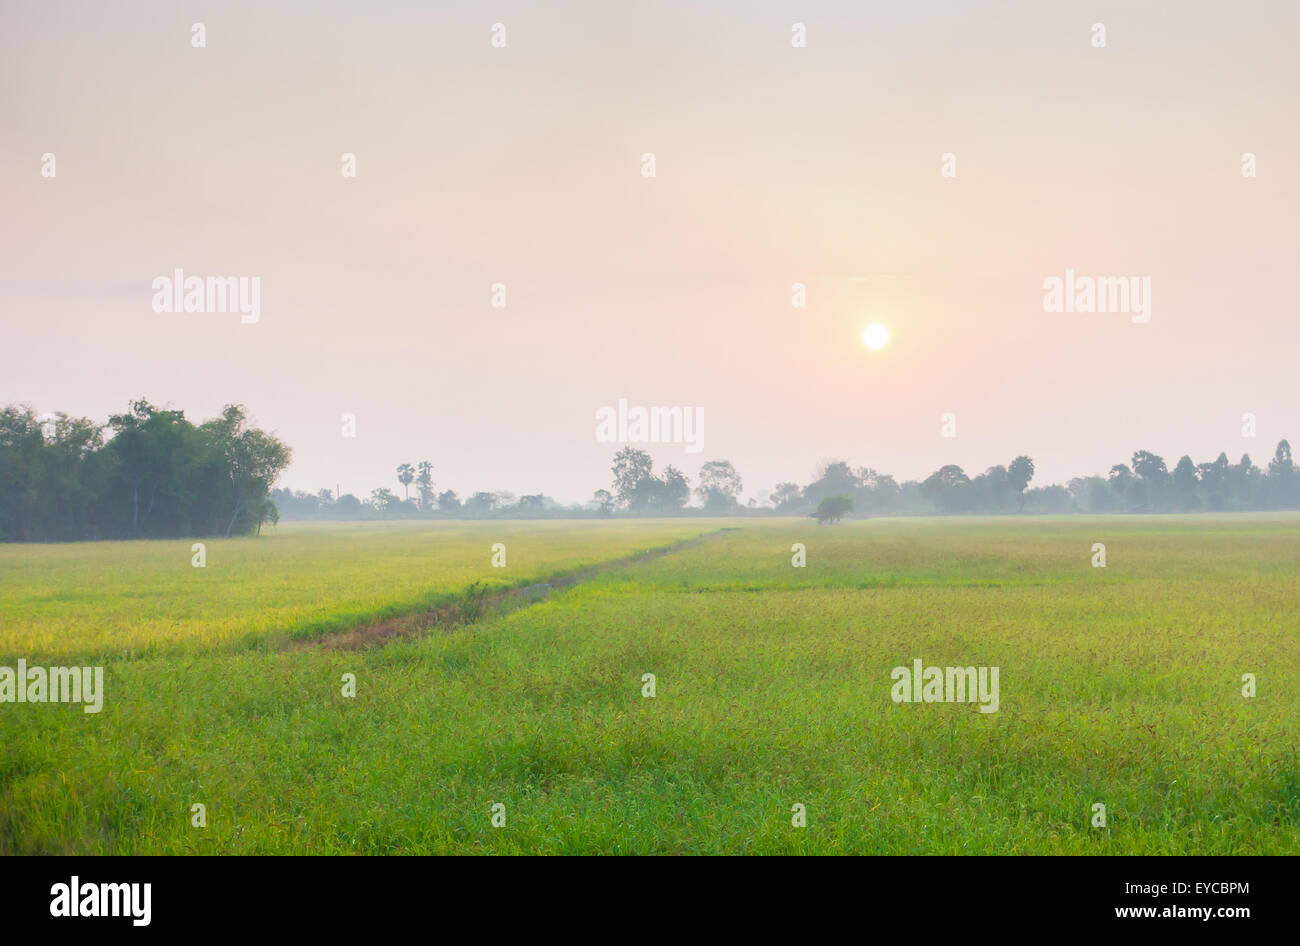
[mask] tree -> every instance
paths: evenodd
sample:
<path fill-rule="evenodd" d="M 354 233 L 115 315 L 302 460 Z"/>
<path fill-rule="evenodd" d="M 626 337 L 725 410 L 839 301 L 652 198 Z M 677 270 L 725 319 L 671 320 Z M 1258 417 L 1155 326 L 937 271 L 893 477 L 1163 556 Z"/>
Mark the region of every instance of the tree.
<path fill-rule="evenodd" d="M 826 496 L 839 494 L 851 495 L 863 485 L 860 477 L 852 470 L 847 462 L 840 460 L 831 460 L 823 463 L 817 472 L 815 480 L 803 489 L 803 496 L 809 502 L 817 502 Z"/>
<path fill-rule="evenodd" d="M 1018 506 L 1018 511 L 1022 511 L 1026 500 L 1025 491 L 1035 472 L 1035 467 L 1032 459 L 1026 455 L 1022 455 L 1015 458 L 1007 468 L 1007 484 L 1015 492 Z"/>
<path fill-rule="evenodd" d="M 485 515 L 493 511 L 498 502 L 497 494 L 490 492 L 481 491 L 473 494 L 465 501 L 465 509 L 473 513 Z"/>
<path fill-rule="evenodd" d="M 1284 439 L 1277 444 L 1274 457 L 1270 462 L 1268 467 L 1269 489 L 1273 506 L 1287 506 L 1295 504 L 1300 498 L 1300 492 L 1297 488 L 1300 477 L 1292 458 L 1291 445 Z"/>
<path fill-rule="evenodd" d="M 920 490 L 922 497 L 937 504 L 941 511 L 948 513 L 959 512 L 966 508 L 970 481 L 960 466 L 946 464 L 920 484 Z"/>
<path fill-rule="evenodd" d="M 597 489 L 593 495 L 593 500 L 598 506 L 598 511 L 601 516 L 607 517 L 611 515 L 614 505 L 614 497 L 608 490 L 602 489 Z"/>
<path fill-rule="evenodd" d="M 1249 507 L 1255 499 L 1261 477 L 1261 472 L 1253 463 L 1248 454 L 1243 454 L 1238 464 L 1230 468 L 1228 475 L 1231 494 L 1237 498 L 1239 507 Z"/>
<path fill-rule="evenodd" d="M 622 449 L 615 455 L 612 470 L 614 477 L 614 493 L 620 504 L 631 508 L 638 500 L 637 491 L 642 481 L 652 476 L 653 462 L 649 454 L 641 450 L 628 446 Z"/>
<path fill-rule="evenodd" d="M 103 448 L 103 427 L 85 418 L 72 418 L 63 413 L 39 419 L 31 406 L 10 406 L 0 409 L 0 540 L 59 540 L 96 538 L 103 517 L 97 511 L 106 476 L 111 472 L 110 457 Z"/>
<path fill-rule="evenodd" d="M 841 494 L 829 496 L 822 499 L 814 514 L 818 524 L 833 524 L 841 518 L 855 509 L 854 499 L 850 496 Z"/>
<path fill-rule="evenodd" d="M 1277 445 L 1274 456 L 1269 465 L 1269 475 L 1277 475 L 1292 476 L 1295 472 L 1291 447 L 1288 440 L 1282 438 Z"/>
<path fill-rule="evenodd" d="M 1070 511 L 1071 503 L 1071 497 L 1069 492 L 1065 487 L 1058 485 L 1049 486 L 1028 490 L 1026 494 L 1026 502 L 1033 505 L 1038 511 L 1045 513 L 1065 513 Z"/>
<path fill-rule="evenodd" d="M 892 476 L 878 473 L 870 468 L 858 471 L 862 486 L 858 493 L 860 504 L 866 505 L 868 509 L 881 512 L 889 511 L 898 507 L 901 499 L 901 488 Z"/>
<path fill-rule="evenodd" d="M 1108 481 L 1119 498 L 1122 509 L 1125 499 L 1133 480 L 1133 475 L 1128 466 L 1124 464 L 1114 464 L 1109 471 Z"/>
<path fill-rule="evenodd" d="M 785 510 L 793 507 L 803 499 L 802 489 L 796 484 L 792 482 L 781 482 L 776 485 L 771 498 L 774 507 L 778 510 Z"/>
<path fill-rule="evenodd" d="M 1136 451 L 1132 458 L 1132 469 L 1141 481 L 1142 489 L 1138 492 L 1141 501 L 1140 506 L 1158 508 L 1162 503 L 1166 486 L 1170 478 L 1164 460 L 1159 456 L 1147 451 Z"/>
<path fill-rule="evenodd" d="M 691 491 L 688 479 L 682 472 L 670 464 L 665 469 L 662 475 L 662 502 L 665 509 L 671 511 L 679 511 L 685 506 L 691 495 Z"/>
<path fill-rule="evenodd" d="M 638 512 L 652 511 L 661 509 L 664 504 L 664 482 L 658 478 L 647 474 L 637 481 L 628 502 L 629 508 Z"/>
<path fill-rule="evenodd" d="M 269 491 L 275 480 L 291 458 L 291 449 L 273 436 L 248 426 L 246 410 L 242 405 L 226 405 L 220 418 L 205 423 L 200 429 L 212 438 L 225 460 L 233 496 L 231 516 L 224 534 L 229 537 L 241 516 L 248 517 L 251 529 L 252 517 L 249 513 Z"/>
<path fill-rule="evenodd" d="M 435 500 L 434 486 L 432 478 L 433 467 L 429 461 L 425 460 L 418 464 L 418 475 L 415 479 L 420 506 L 425 510 L 431 509 Z"/>
<path fill-rule="evenodd" d="M 699 476 L 699 485 L 696 491 L 703 501 L 706 510 L 715 511 L 724 511 L 732 508 L 736 505 L 743 486 L 741 478 L 729 460 L 707 461 L 701 468 Z"/>
<path fill-rule="evenodd" d="M 1158 482 L 1167 477 L 1168 473 L 1165 462 L 1161 457 L 1147 451 L 1138 451 L 1133 454 L 1132 461 L 1132 469 L 1139 477 L 1150 482 Z"/>
<path fill-rule="evenodd" d="M 113 471 L 107 490 L 112 502 L 128 502 L 130 512 L 129 523 L 123 523 L 126 537 L 138 537 L 151 532 L 156 535 L 166 534 L 176 522 L 163 521 L 154 529 L 150 518 L 160 497 L 172 520 L 183 520 L 184 497 L 177 481 L 174 460 L 185 456 L 184 442 L 193 429 L 181 412 L 160 410 L 145 400 L 132 401 L 128 413 L 109 416 L 109 428 L 114 432 L 109 444 L 110 465 Z M 241 507 L 237 500 L 230 523 L 232 527 Z M 110 519 L 121 519 L 110 512 Z"/>
<path fill-rule="evenodd" d="M 269 521 L 273 527 L 278 525 L 280 518 L 280 513 L 277 505 L 269 496 L 263 498 L 259 505 L 257 515 L 257 535 L 261 536 L 261 531 L 263 524 Z"/>
<path fill-rule="evenodd" d="M 437 499 L 438 505 L 440 510 L 448 512 L 461 508 L 461 502 L 457 494 L 451 490 L 446 490 L 438 495 Z"/>
<path fill-rule="evenodd" d="M 409 487 L 415 478 L 415 469 L 408 463 L 402 463 L 396 468 L 397 478 L 400 483 L 405 487 L 404 499 L 409 499 Z"/>
<path fill-rule="evenodd" d="M 1000 465 L 989 468 L 977 479 L 983 504 L 998 512 L 1004 508 L 1008 494 L 1015 491 L 1018 496 L 1021 491 L 1012 489 L 1008 469 Z"/>
<path fill-rule="evenodd" d="M 1090 476 L 1085 479 L 1086 501 L 1086 507 L 1089 512 L 1099 513 L 1114 512 L 1118 507 L 1119 498 L 1107 479 L 1099 476 Z"/>
<path fill-rule="evenodd" d="M 1214 462 L 1199 464 L 1197 468 L 1198 478 L 1207 495 L 1209 508 L 1219 510 L 1224 509 L 1228 502 L 1230 485 L 1229 480 L 1230 463 L 1225 453 L 1221 452 Z"/>
<path fill-rule="evenodd" d="M 1196 468 L 1189 456 L 1185 454 L 1178 462 L 1173 473 L 1173 482 L 1177 491 L 1179 508 L 1190 509 L 1195 507 L 1199 502 L 1196 492 L 1198 482 Z"/>
<path fill-rule="evenodd" d="M 369 502 L 372 507 L 382 515 L 386 515 L 394 506 L 397 502 L 396 496 L 387 487 L 372 490 L 371 497 Z"/>

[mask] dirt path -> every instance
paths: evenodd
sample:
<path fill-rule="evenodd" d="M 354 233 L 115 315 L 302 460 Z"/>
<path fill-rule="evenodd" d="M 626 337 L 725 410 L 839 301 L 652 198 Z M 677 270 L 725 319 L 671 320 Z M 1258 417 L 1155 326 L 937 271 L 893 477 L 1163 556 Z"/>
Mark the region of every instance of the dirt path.
<path fill-rule="evenodd" d="M 287 650 L 325 649 L 330 650 L 359 650 L 383 645 L 394 639 L 415 637 L 426 633 L 474 623 L 513 612 L 548 599 L 556 592 L 589 580 L 603 573 L 636 565 L 695 547 L 734 531 L 739 527 L 726 527 L 654 549 L 584 568 L 558 574 L 546 580 L 525 586 L 489 591 L 476 583 L 455 598 L 435 607 L 389 618 L 382 621 L 319 637 L 289 640 Z"/>

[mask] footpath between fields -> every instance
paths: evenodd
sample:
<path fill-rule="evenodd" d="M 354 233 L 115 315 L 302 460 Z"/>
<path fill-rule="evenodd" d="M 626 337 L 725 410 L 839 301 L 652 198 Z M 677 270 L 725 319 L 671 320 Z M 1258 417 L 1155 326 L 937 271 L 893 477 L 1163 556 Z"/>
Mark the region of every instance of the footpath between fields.
<path fill-rule="evenodd" d="M 610 571 L 626 568 L 692 548 L 737 530 L 738 526 L 724 528 L 594 565 L 559 573 L 544 580 L 521 586 L 490 591 L 477 581 L 458 595 L 434 606 L 348 629 L 309 638 L 285 639 L 287 650 L 325 649 L 330 650 L 359 650 L 382 645 L 394 639 L 414 637 L 431 632 L 473 624 L 514 612 L 546 600 L 556 593 Z"/>

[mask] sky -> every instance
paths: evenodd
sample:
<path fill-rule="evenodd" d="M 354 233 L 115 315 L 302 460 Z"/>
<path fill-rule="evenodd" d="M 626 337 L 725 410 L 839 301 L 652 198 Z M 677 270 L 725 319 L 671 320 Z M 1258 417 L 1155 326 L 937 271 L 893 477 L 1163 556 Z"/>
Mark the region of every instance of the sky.
<path fill-rule="evenodd" d="M 236 401 L 295 451 L 280 485 L 358 493 L 396 484 L 396 465 L 431 460 L 437 489 L 541 492 L 570 503 L 610 485 L 613 445 L 596 439 L 596 412 L 607 405 L 680 406 L 703 412 L 702 445 L 637 444 L 693 479 L 706 460 L 732 460 L 750 497 L 787 479 L 805 484 L 831 458 L 913 479 L 955 462 L 972 475 L 1024 452 L 1036 460 L 1035 486 L 1107 469 L 1139 449 L 1203 462 L 1222 452 L 1266 462 L 1279 438 L 1300 439 L 1297 307 L 1300 4 L 1167 2 L 324 3 L 0 3 L 0 401 L 103 420 L 139 397 L 204 420 Z M 1150 321 L 1122 312 L 1045 312 L 1045 279 L 1075 274 L 1150 279 Z M 154 278 L 184 274 L 259 278 L 260 314 L 154 311 Z M 860 334 L 873 321 L 888 327 L 890 344 L 870 352 Z M 1244 413 L 1255 415 L 1257 437 L 1242 436 Z M 355 154 L 355 178 L 342 174 L 343 154 Z M 806 286 L 806 306 L 792 305 L 794 283 Z M 505 307 L 492 306 L 494 283 L 505 285 Z"/>

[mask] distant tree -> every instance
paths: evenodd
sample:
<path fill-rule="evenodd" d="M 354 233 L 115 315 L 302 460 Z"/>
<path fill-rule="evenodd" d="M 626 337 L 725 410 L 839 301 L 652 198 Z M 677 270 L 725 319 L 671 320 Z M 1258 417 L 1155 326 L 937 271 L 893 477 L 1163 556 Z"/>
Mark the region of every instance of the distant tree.
<path fill-rule="evenodd" d="M 1142 490 L 1134 491 L 1139 495 L 1141 508 L 1159 508 L 1163 502 L 1167 484 L 1170 479 L 1164 459 L 1148 451 L 1138 451 L 1133 454 L 1131 463 L 1133 471 L 1141 481 Z"/>
<path fill-rule="evenodd" d="M 1115 512 L 1119 507 L 1119 498 L 1107 479 L 1099 476 L 1090 476 L 1085 479 L 1085 490 L 1086 496 L 1085 507 L 1089 512 L 1102 513 Z"/>
<path fill-rule="evenodd" d="M 1018 511 L 1022 511 L 1025 504 L 1025 490 L 1033 478 L 1035 471 L 1035 467 L 1032 459 L 1026 455 L 1022 455 L 1015 458 L 1007 468 L 1007 484 L 1016 495 L 1018 507 Z"/>
<path fill-rule="evenodd" d="M 1277 445 L 1274 457 L 1269 464 L 1268 471 L 1270 498 L 1273 505 L 1283 507 L 1293 506 L 1300 502 L 1300 475 L 1293 460 L 1291 447 L 1287 439 L 1282 439 Z"/>
<path fill-rule="evenodd" d="M 815 475 L 815 480 L 803 489 L 803 498 L 812 504 L 829 495 L 851 495 L 863 485 L 859 475 L 843 460 L 831 460 L 823 462 Z"/>
<path fill-rule="evenodd" d="M 661 478 L 662 486 L 662 500 L 664 508 L 668 511 L 679 511 L 685 506 L 691 495 L 691 491 L 688 479 L 682 472 L 670 464 L 665 468 Z"/>
<path fill-rule="evenodd" d="M 601 516 L 610 516 L 614 507 L 614 497 L 608 490 L 602 489 L 597 489 L 593 495 L 593 501 L 598 504 L 598 511 Z"/>
<path fill-rule="evenodd" d="M 627 507 L 631 507 L 638 502 L 638 489 L 643 481 L 651 477 L 653 469 L 653 460 L 647 452 L 626 445 L 615 455 L 612 470 L 614 477 L 614 493 L 619 503 Z"/>
<path fill-rule="evenodd" d="M 205 423 L 198 429 L 210 438 L 224 459 L 232 497 L 231 514 L 224 534 L 229 537 L 242 516 L 247 516 L 250 529 L 255 518 L 252 514 L 291 458 L 291 449 L 272 435 L 249 426 L 245 408 L 241 405 L 228 405 L 223 410 L 221 417 Z"/>
<path fill-rule="evenodd" d="M 647 475 L 640 478 L 637 482 L 628 501 L 628 507 L 635 512 L 656 512 L 661 511 L 664 504 L 664 481 L 652 475 Z"/>
<path fill-rule="evenodd" d="M 942 512 L 950 513 L 963 511 L 967 506 L 970 481 L 960 466 L 946 464 L 920 484 L 920 490 L 922 497 L 936 504 Z"/>
<path fill-rule="evenodd" d="M 1061 485 L 1051 485 L 1044 487 L 1028 490 L 1026 494 L 1026 503 L 1033 506 L 1037 512 L 1057 514 L 1070 512 L 1072 500 L 1069 491 Z"/>
<path fill-rule="evenodd" d="M 1116 464 L 1110 468 L 1108 480 L 1112 488 L 1119 498 L 1122 509 L 1133 480 L 1133 475 L 1128 466 L 1123 464 Z"/>
<path fill-rule="evenodd" d="M 377 488 L 372 491 L 369 503 L 374 509 L 382 515 L 387 515 L 395 506 L 398 501 L 396 496 L 387 488 Z"/>
<path fill-rule="evenodd" d="M 1261 472 L 1253 463 L 1248 454 L 1243 454 L 1238 464 L 1230 468 L 1228 475 L 1228 480 L 1230 484 L 1230 493 L 1235 497 L 1237 506 L 1241 508 L 1249 507 L 1255 502 L 1261 476 Z"/>
<path fill-rule="evenodd" d="M 1014 490 L 1010 483 L 1009 472 L 1006 467 L 999 465 L 988 468 L 978 479 L 984 505 L 996 511 L 1000 511 L 1005 507 L 1008 496 L 1013 492 L 1019 495 L 1020 490 Z"/>
<path fill-rule="evenodd" d="M 1177 463 L 1172 476 L 1177 495 L 1177 501 L 1179 508 L 1190 509 L 1198 505 L 1197 491 L 1198 481 L 1195 465 L 1188 455 L 1184 455 Z"/>
<path fill-rule="evenodd" d="M 449 512 L 461 508 L 461 501 L 455 492 L 451 490 L 446 490 L 438 495 L 437 499 L 438 505 L 440 510 Z"/>
<path fill-rule="evenodd" d="M 131 402 L 129 412 L 110 416 L 108 425 L 113 434 L 107 446 L 112 474 L 105 488 L 106 498 L 115 506 L 105 518 L 110 522 L 122 522 L 125 537 L 167 534 L 187 518 L 183 510 L 185 499 L 181 492 L 173 459 L 186 456 L 186 439 L 193 441 L 192 428 L 181 411 L 162 410 L 143 399 Z M 151 520 L 156 507 L 173 513 L 174 522 Z M 218 471 L 223 494 L 234 492 L 224 483 L 230 469 Z M 230 522 L 231 529 L 243 507 L 243 501 L 236 500 Z"/>
<path fill-rule="evenodd" d="M 277 522 L 279 517 L 294 519 L 307 519 L 319 517 L 322 513 L 322 505 L 318 496 L 304 491 L 292 491 L 286 488 L 272 489 L 269 498 L 275 507 Z M 262 522 L 269 521 L 263 517 Z"/>
<path fill-rule="evenodd" d="M 865 469 L 858 472 L 862 485 L 857 494 L 859 508 L 880 512 L 894 511 L 901 502 L 901 488 L 892 476 L 879 473 L 871 469 Z"/>
<path fill-rule="evenodd" d="M 1221 452 L 1214 462 L 1198 464 L 1197 471 L 1198 479 L 1206 494 L 1209 508 L 1218 510 L 1226 508 L 1229 497 L 1230 485 L 1229 481 L 1230 463 L 1225 453 Z"/>
<path fill-rule="evenodd" d="M 705 509 L 711 511 L 725 511 L 736 505 L 743 486 L 741 478 L 730 461 L 718 460 L 706 462 L 701 468 L 699 475 L 699 485 L 696 491 L 703 501 Z"/>
<path fill-rule="evenodd" d="M 1292 450 L 1288 440 L 1282 438 L 1277 445 L 1274 456 L 1269 465 L 1269 474 L 1290 476 L 1295 474 L 1295 467 L 1292 456 Z"/>
<path fill-rule="evenodd" d="M 1147 451 L 1136 451 L 1132 458 L 1132 468 L 1135 474 L 1141 478 L 1150 482 L 1160 481 L 1169 475 L 1163 458 Z"/>
<path fill-rule="evenodd" d="M 846 495 L 832 495 L 822 499 L 818 505 L 814 515 L 819 524 L 833 524 L 845 515 L 853 511 L 855 507 L 853 497 Z"/>
<path fill-rule="evenodd" d="M 433 467 L 430 461 L 425 460 L 418 463 L 418 474 L 415 479 L 420 506 L 426 510 L 432 508 L 435 501 L 434 483 L 432 477 Z"/>
<path fill-rule="evenodd" d="M 491 513 L 499 501 L 496 493 L 479 491 L 475 493 L 465 501 L 464 508 L 472 513 L 483 515 Z"/>
<path fill-rule="evenodd" d="M 781 482 L 776 485 L 771 498 L 773 506 L 778 510 L 787 510 L 798 504 L 803 499 L 803 491 L 797 484 L 790 482 Z"/>
<path fill-rule="evenodd" d="M 104 448 L 103 427 L 87 419 L 57 413 L 54 420 L 39 418 L 30 406 L 11 405 L 0 409 L 0 540 L 43 541 L 96 538 L 107 520 L 99 506 L 113 468 L 113 456 Z"/>
<path fill-rule="evenodd" d="M 1087 508 L 1087 501 L 1089 490 L 1089 485 L 1086 477 L 1074 477 L 1066 485 L 1067 490 L 1071 497 L 1071 506 L 1074 511 L 1080 511 Z"/>
<path fill-rule="evenodd" d="M 269 497 L 264 497 L 260 503 L 257 514 L 257 535 L 260 536 L 263 524 L 269 521 L 273 527 L 278 525 L 280 518 L 280 514 L 277 504 Z"/>
<path fill-rule="evenodd" d="M 409 499 L 409 487 L 415 478 L 415 469 L 408 463 L 401 463 L 396 470 L 398 481 L 405 487 L 404 499 Z"/>

